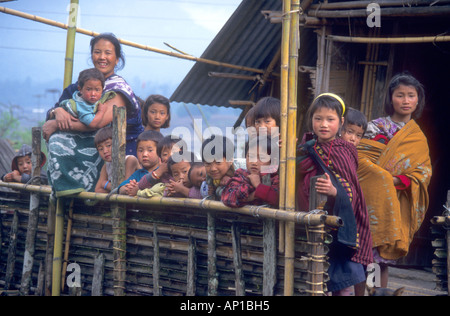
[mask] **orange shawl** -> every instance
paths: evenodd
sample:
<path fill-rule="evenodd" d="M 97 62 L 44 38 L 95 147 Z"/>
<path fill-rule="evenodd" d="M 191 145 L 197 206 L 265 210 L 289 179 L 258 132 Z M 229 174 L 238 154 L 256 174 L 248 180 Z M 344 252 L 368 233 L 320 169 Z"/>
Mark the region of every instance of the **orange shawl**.
<path fill-rule="evenodd" d="M 411 120 L 393 137 L 387 145 L 371 140 L 363 139 L 358 147 L 359 161 L 358 176 L 365 198 L 370 219 L 370 225 L 373 241 L 373 248 L 377 247 L 381 257 L 390 260 L 396 260 L 407 255 L 412 239 L 422 223 L 429 204 L 428 189 L 432 172 L 427 139 L 415 121 Z M 397 191 L 393 183 L 393 176 L 405 175 L 412 181 L 409 188 Z"/>

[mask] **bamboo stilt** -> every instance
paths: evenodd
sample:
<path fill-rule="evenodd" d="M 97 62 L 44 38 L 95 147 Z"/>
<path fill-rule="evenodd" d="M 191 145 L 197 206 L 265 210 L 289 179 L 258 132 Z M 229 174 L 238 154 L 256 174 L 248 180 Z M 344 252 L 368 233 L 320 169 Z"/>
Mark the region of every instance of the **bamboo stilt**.
<path fill-rule="evenodd" d="M 91 296 L 103 296 L 103 283 L 104 279 L 105 259 L 105 255 L 102 253 L 95 257 L 94 264 L 94 271 L 93 276 L 92 287 Z"/>
<path fill-rule="evenodd" d="M 208 296 L 217 296 L 219 283 L 217 271 L 217 262 L 216 239 L 216 229 L 215 216 L 212 212 L 208 212 L 207 217 L 208 244 L 208 251 L 207 249 L 208 255 Z"/>
<path fill-rule="evenodd" d="M 55 223 L 56 205 L 56 201 L 51 196 L 49 199 L 47 221 L 47 241 L 46 245 L 45 266 L 45 296 L 51 296 L 52 272 L 53 251 L 54 247 Z"/>
<path fill-rule="evenodd" d="M 195 238 L 191 236 L 189 237 L 188 256 L 187 281 L 187 288 L 186 295 L 189 296 L 196 296 L 197 273 L 197 243 Z"/>

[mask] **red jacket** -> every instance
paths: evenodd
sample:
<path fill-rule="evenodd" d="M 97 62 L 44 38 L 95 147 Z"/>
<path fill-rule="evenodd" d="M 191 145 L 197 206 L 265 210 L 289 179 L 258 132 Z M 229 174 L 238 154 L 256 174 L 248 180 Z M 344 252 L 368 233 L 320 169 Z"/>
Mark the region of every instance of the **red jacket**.
<path fill-rule="evenodd" d="M 221 200 L 227 206 L 236 208 L 245 206 L 246 205 L 261 205 L 268 204 L 272 207 L 278 207 L 279 199 L 279 178 L 278 173 L 274 173 L 261 176 L 264 177 L 270 177 L 270 181 L 271 185 L 260 184 L 257 188 L 254 188 L 248 177 L 250 173 L 243 169 L 238 169 L 235 174 L 228 182 L 222 193 Z M 255 191 L 255 200 L 247 202 L 249 195 L 253 193 Z"/>

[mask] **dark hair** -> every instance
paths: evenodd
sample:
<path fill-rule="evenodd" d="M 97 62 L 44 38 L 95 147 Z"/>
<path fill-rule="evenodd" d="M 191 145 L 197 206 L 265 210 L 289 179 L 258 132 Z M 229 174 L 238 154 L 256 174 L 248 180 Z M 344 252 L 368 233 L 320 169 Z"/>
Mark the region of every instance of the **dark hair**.
<path fill-rule="evenodd" d="M 344 127 L 348 125 L 355 125 L 361 127 L 365 133 L 367 129 L 368 124 L 366 116 L 361 112 L 358 110 L 352 108 L 348 108 L 347 107 L 345 116 Z"/>
<path fill-rule="evenodd" d="M 202 144 L 202 158 L 203 162 L 207 162 L 209 163 L 219 158 L 229 158 L 233 161 L 234 157 L 234 145 L 232 141 L 225 137 L 217 135 L 212 135 L 211 137 L 205 140 Z M 206 148 L 210 152 L 205 153 Z M 229 159 L 226 161 L 230 161 Z"/>
<path fill-rule="evenodd" d="M 191 176 L 191 171 L 195 169 L 196 168 L 204 167 L 204 163 L 202 162 L 197 162 L 193 161 L 192 163 L 191 161 L 191 167 L 188 173 L 188 178 L 191 183 L 192 183 Z"/>
<path fill-rule="evenodd" d="M 108 140 L 108 139 L 112 139 L 113 135 L 113 129 L 111 126 L 107 126 L 100 129 L 97 132 L 94 139 L 95 146 L 98 147 L 99 144 Z"/>
<path fill-rule="evenodd" d="M 94 48 L 97 43 L 102 39 L 106 40 L 110 42 L 114 45 L 116 57 L 119 59 L 119 62 L 115 69 L 122 70 L 125 66 L 125 59 L 123 51 L 120 43 L 116 36 L 112 33 L 103 33 L 91 39 L 90 43 L 91 51 L 91 55 L 93 54 Z"/>
<path fill-rule="evenodd" d="M 105 85 L 105 80 L 104 76 L 98 69 L 94 68 L 92 68 L 81 71 L 78 78 L 78 87 L 83 88 L 85 84 L 88 80 L 99 80 L 102 84 L 103 89 Z"/>
<path fill-rule="evenodd" d="M 418 96 L 418 104 L 416 110 L 412 113 L 412 117 L 416 118 L 420 118 L 424 108 L 425 104 L 425 93 L 423 85 L 416 79 L 412 75 L 407 72 L 403 72 L 394 76 L 391 80 L 389 84 L 386 96 L 384 109 L 385 109 L 386 114 L 390 116 L 394 114 L 394 109 L 392 101 L 392 97 L 395 90 L 401 85 L 414 87 L 416 89 Z"/>
<path fill-rule="evenodd" d="M 175 159 L 174 156 L 171 156 L 168 161 L 167 164 L 170 176 L 171 174 L 172 176 L 172 166 L 175 164 L 182 162 L 187 162 L 192 166 L 195 160 L 195 154 L 191 152 L 185 152 L 181 158 L 188 157 L 187 159 L 183 159 L 179 160 L 180 159 Z"/>
<path fill-rule="evenodd" d="M 162 152 L 164 149 L 165 148 L 171 148 L 176 144 L 180 142 L 181 142 L 182 149 L 181 147 L 179 151 L 183 151 L 183 147 L 185 149 L 187 149 L 187 145 L 186 142 L 177 136 L 173 135 L 167 135 L 169 136 L 165 136 L 158 144 L 157 151 L 158 156 L 161 157 Z"/>
<path fill-rule="evenodd" d="M 148 123 L 148 118 L 147 113 L 150 106 L 156 103 L 158 103 L 164 105 L 167 109 L 168 114 L 168 118 L 164 124 L 161 128 L 166 128 L 170 127 L 170 121 L 171 117 L 170 112 L 170 103 L 169 99 L 161 95 L 150 95 L 147 99 L 142 107 L 142 123 L 145 127 Z"/>
<path fill-rule="evenodd" d="M 160 132 L 154 131 L 148 130 L 150 131 L 145 131 L 140 134 L 137 139 L 137 144 L 138 146 L 141 141 L 152 141 L 156 143 L 157 146 L 159 143 L 164 137 Z"/>
<path fill-rule="evenodd" d="M 280 124 L 281 108 L 280 100 L 272 97 L 264 97 L 258 101 L 254 108 L 253 113 L 253 121 L 256 121 L 258 119 L 272 117 L 276 122 L 276 124 L 279 128 Z"/>
<path fill-rule="evenodd" d="M 339 100 L 331 96 L 325 95 L 323 95 L 315 99 L 309 108 L 306 115 L 307 119 L 307 127 L 309 131 L 313 131 L 312 120 L 314 113 L 318 110 L 322 108 L 326 108 L 331 110 L 335 110 L 339 118 L 343 117 L 343 112 L 344 110 Z"/>
<path fill-rule="evenodd" d="M 255 109 L 253 106 L 247 113 L 245 117 L 245 122 L 246 128 L 254 126 L 254 122 L 255 120 L 254 115 Z"/>

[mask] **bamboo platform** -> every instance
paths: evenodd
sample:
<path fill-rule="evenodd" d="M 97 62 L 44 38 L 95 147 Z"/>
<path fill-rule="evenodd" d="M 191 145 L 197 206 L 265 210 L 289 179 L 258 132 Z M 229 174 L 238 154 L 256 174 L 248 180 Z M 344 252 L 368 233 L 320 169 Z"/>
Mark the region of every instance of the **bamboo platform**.
<path fill-rule="evenodd" d="M 167 201 L 169 205 L 160 201 L 147 206 L 136 198 L 129 198 L 121 205 L 126 206 L 126 276 L 124 284 L 124 295 L 204 296 L 209 295 L 284 295 L 284 268 L 285 256 L 277 250 L 278 233 L 267 228 L 278 228 L 278 223 L 267 215 L 269 211 L 250 207 L 228 211 L 217 202 L 209 201 L 207 207 L 194 207 L 200 200 L 191 200 L 189 205 L 181 201 Z M 64 216 L 65 224 L 64 237 L 68 256 L 64 268 L 74 262 L 80 266 L 81 288 L 64 287 L 60 294 L 95 295 L 115 295 L 113 244 L 114 239 L 111 207 L 109 201 L 99 201 L 93 206 L 87 206 L 79 195 L 73 202 L 73 214 L 69 226 L 70 199 L 66 199 Z M 294 295 L 322 295 L 326 292 L 327 270 L 327 244 L 332 241 L 326 230 L 339 224 L 339 218 L 314 214 L 298 213 L 296 217 L 295 244 L 294 273 Z M 30 206 L 29 192 L 22 190 L 0 191 L 0 226 L 1 230 L 0 267 L 0 289 L 4 288 L 4 293 L 16 294 L 20 289 Z M 34 263 L 32 273 L 30 295 L 50 295 L 51 257 L 54 237 L 53 224 L 48 225 L 49 211 L 49 187 L 26 186 L 27 191 L 40 192 L 39 215 L 35 243 Z M 100 254 L 104 256 L 104 264 L 99 275 L 93 272 L 99 269 L 95 263 Z M 63 273 L 62 281 L 66 286 L 72 270 Z M 107 195 L 85 194 L 90 197 L 97 196 L 97 200 L 105 199 Z M 0 182 L 0 186 L 16 187 Z M 18 220 L 14 228 L 14 214 Z M 288 212 L 278 210 L 279 215 Z"/>

